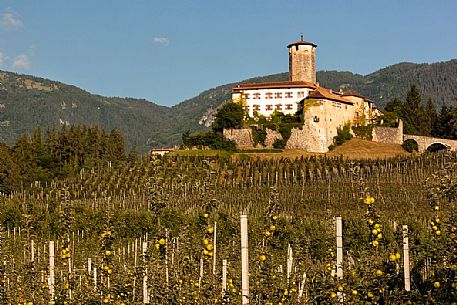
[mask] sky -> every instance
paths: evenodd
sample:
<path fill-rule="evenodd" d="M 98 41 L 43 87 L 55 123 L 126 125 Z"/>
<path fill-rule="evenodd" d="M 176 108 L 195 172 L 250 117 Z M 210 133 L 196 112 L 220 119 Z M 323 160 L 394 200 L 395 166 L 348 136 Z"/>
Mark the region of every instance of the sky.
<path fill-rule="evenodd" d="M 266 0 L 167 0 L 163 1 L 149 0 L 81 0 L 73 1 L 51 0 L 0 0 L 0 69 L 46 78 L 77 86 L 92 93 L 108 96 L 143 98 L 160 105 L 171 106 L 193 97 L 205 90 L 221 85 L 254 77 L 288 71 L 287 45 L 300 39 L 302 33 L 305 40 L 317 44 L 317 70 L 349 71 L 365 75 L 399 62 L 432 63 L 457 58 L 457 0 L 336 0 L 332 1 Z"/>

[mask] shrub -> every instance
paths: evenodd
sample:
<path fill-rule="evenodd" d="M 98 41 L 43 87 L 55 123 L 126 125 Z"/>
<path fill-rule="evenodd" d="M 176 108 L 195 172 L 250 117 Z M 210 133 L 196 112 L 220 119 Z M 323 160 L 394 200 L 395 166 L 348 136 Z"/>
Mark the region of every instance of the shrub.
<path fill-rule="evenodd" d="M 418 145 L 416 141 L 411 139 L 407 139 L 409 140 L 404 141 L 402 145 L 402 148 L 408 152 L 411 153 L 415 151 L 417 152 L 418 150 Z"/>
<path fill-rule="evenodd" d="M 266 130 L 261 128 L 253 127 L 252 128 L 251 126 L 254 145 L 255 146 L 260 143 L 263 146 L 265 146 L 266 134 L 267 136 Z"/>
<path fill-rule="evenodd" d="M 337 136 L 334 137 L 334 145 L 337 146 L 341 145 L 345 142 L 352 139 L 352 135 L 350 132 L 350 124 L 346 124 L 343 126 L 338 128 L 337 131 Z"/>
<path fill-rule="evenodd" d="M 273 144 L 273 148 L 278 149 L 284 149 L 286 145 L 286 141 L 282 139 L 276 139 Z"/>
<path fill-rule="evenodd" d="M 367 126 L 353 126 L 352 129 L 356 137 L 366 140 L 372 140 L 373 125 L 369 125 Z"/>

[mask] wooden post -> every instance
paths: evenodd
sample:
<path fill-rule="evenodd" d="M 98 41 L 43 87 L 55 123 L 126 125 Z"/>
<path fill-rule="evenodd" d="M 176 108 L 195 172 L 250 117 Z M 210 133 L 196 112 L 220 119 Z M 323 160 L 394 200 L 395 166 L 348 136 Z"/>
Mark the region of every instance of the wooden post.
<path fill-rule="evenodd" d="M 137 264 L 137 254 L 138 246 L 138 242 L 137 238 L 135 238 L 134 245 L 134 265 L 136 268 Z"/>
<path fill-rule="evenodd" d="M 95 292 L 97 289 L 97 269 L 95 266 L 93 269 L 94 288 Z"/>
<path fill-rule="evenodd" d="M 165 245 L 165 255 L 164 259 L 165 269 L 165 277 L 166 287 L 168 290 L 169 284 L 169 275 L 168 258 L 168 249 L 169 251 L 168 244 L 168 229 L 165 229 L 166 234 L 165 237 L 166 242 Z"/>
<path fill-rule="evenodd" d="M 336 233 L 337 253 L 337 278 L 341 280 L 343 277 L 343 250 L 342 229 L 342 217 L 336 217 Z"/>
<path fill-rule="evenodd" d="M 33 263 L 35 260 L 35 247 L 34 240 L 31 240 L 31 262 Z"/>
<path fill-rule="evenodd" d="M 287 268 L 286 272 L 287 276 L 287 283 L 289 283 L 290 276 L 292 271 L 293 259 L 293 255 L 292 248 L 290 244 L 288 244 L 287 259 L 287 264 L 286 268 Z"/>
<path fill-rule="evenodd" d="M 242 304 L 249 304 L 249 274 L 248 251 L 248 222 L 247 215 L 240 215 L 241 229 L 241 256 L 242 278 Z"/>
<path fill-rule="evenodd" d="M 200 260 L 199 269 L 200 270 L 199 275 L 199 287 L 201 287 L 201 282 L 203 278 L 204 272 L 203 258 L 201 256 Z"/>
<path fill-rule="evenodd" d="M 303 295 L 304 289 L 305 283 L 306 285 L 306 281 L 307 275 L 306 277 L 306 272 L 304 272 L 302 278 L 302 280 L 299 286 L 298 297 L 298 298 L 300 301 Z"/>
<path fill-rule="evenodd" d="M 88 259 L 87 271 L 89 275 L 91 274 L 92 266 L 92 260 L 93 259 L 89 258 Z"/>
<path fill-rule="evenodd" d="M 217 246 L 217 222 L 214 222 L 213 240 L 213 266 L 212 271 L 213 275 L 216 275 L 216 264 Z"/>
<path fill-rule="evenodd" d="M 49 281 L 48 279 L 50 298 L 50 303 L 54 305 L 55 287 L 55 246 L 54 241 L 49 241 Z"/>
<path fill-rule="evenodd" d="M 227 260 L 225 259 L 223 260 L 222 261 L 222 295 L 223 297 L 227 288 Z"/>
<path fill-rule="evenodd" d="M 410 291 L 411 280 L 410 275 L 410 270 L 409 249 L 408 227 L 407 225 L 403 225 L 403 246 L 404 266 L 404 275 L 405 289 L 406 291 Z"/>
<path fill-rule="evenodd" d="M 148 286 L 147 285 L 148 277 L 147 270 L 146 266 L 145 266 L 143 278 L 143 303 L 145 304 L 149 304 Z M 142 251 L 143 259 L 143 263 L 146 264 L 145 256 L 146 254 L 147 246 L 147 242 L 143 242 L 142 245 Z"/>

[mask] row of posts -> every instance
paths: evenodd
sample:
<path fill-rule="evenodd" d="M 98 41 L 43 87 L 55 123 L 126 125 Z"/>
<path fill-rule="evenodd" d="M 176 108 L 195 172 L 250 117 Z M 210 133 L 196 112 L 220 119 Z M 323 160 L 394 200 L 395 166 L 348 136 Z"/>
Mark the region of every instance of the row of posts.
<path fill-rule="evenodd" d="M 241 235 L 241 257 L 242 285 L 241 290 L 242 304 L 249 304 L 249 266 L 248 233 L 248 220 L 247 215 L 240 215 Z M 336 242 L 337 248 L 336 253 L 337 273 L 336 273 L 338 280 L 343 278 L 343 234 L 342 217 L 336 217 Z M 411 284 L 410 271 L 409 250 L 408 229 L 407 225 L 403 225 L 403 247 L 404 269 L 404 276 L 405 290 L 410 291 Z M 52 305 L 55 295 L 55 241 L 49 241 L 49 276 L 48 280 L 49 292 Z M 143 304 L 149 304 L 148 285 L 148 275 L 146 270 L 143 279 Z M 222 287 L 223 293 L 227 288 L 227 259 L 222 260 Z M 287 256 L 287 278 L 289 278 L 292 270 L 292 249 L 289 244 Z M 214 228 L 214 245 L 213 268 L 212 273 L 216 273 L 216 222 Z M 97 271 L 95 267 L 93 271 L 95 288 L 97 284 Z M 147 249 L 147 242 L 143 242 L 142 247 L 143 257 Z M 91 270 L 92 261 L 89 257 L 88 262 L 88 270 Z M 303 282 L 299 288 L 299 295 L 303 294 Z M 306 274 L 303 274 L 304 280 L 306 279 Z M 342 299 L 342 293 L 338 296 Z"/>
<path fill-rule="evenodd" d="M 242 305 L 249 304 L 249 277 L 248 254 L 248 230 L 247 215 L 241 215 L 240 219 L 241 225 L 241 238 L 242 282 Z M 342 217 L 336 217 L 336 237 L 337 253 L 336 257 L 337 261 L 337 278 L 342 280 L 343 276 L 343 232 Z M 402 230 L 403 236 L 404 280 L 404 288 L 406 291 L 410 291 L 411 285 L 409 251 L 408 226 L 403 224 Z M 289 278 L 292 265 L 292 250 L 289 244 L 288 248 L 287 271 L 287 278 Z M 303 293 L 303 282 L 299 288 L 299 298 Z M 341 301 L 343 301 L 343 295 L 340 291 L 338 296 Z M 304 281 L 306 279 L 306 275 L 304 272 L 303 279 Z M 222 289 L 226 289 L 224 285 Z"/>

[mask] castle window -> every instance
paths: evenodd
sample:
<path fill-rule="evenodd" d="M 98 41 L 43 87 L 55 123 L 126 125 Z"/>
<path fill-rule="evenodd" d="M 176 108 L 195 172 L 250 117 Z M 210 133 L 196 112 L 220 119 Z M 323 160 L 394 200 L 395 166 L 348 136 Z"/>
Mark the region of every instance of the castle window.
<path fill-rule="evenodd" d="M 273 93 L 269 92 L 265 93 L 265 98 L 268 99 L 272 99 L 273 97 Z"/>
<path fill-rule="evenodd" d="M 292 110 L 293 109 L 293 105 L 291 104 L 286 104 L 285 107 L 286 105 L 286 110 Z"/>
<path fill-rule="evenodd" d="M 275 98 L 278 98 L 276 99 L 281 98 L 282 98 L 282 92 L 276 92 L 275 94 Z"/>
<path fill-rule="evenodd" d="M 260 111 L 260 105 L 253 105 L 254 112 L 255 111 Z"/>
<path fill-rule="evenodd" d="M 292 98 L 293 97 L 293 93 L 291 92 L 286 92 L 285 94 L 285 98 Z"/>
<path fill-rule="evenodd" d="M 248 93 L 246 93 L 243 95 L 244 99 L 250 99 L 250 94 Z"/>
<path fill-rule="evenodd" d="M 266 110 L 269 111 L 273 110 L 273 105 L 266 105 Z"/>
<path fill-rule="evenodd" d="M 254 93 L 254 97 L 252 98 L 256 99 L 260 99 L 260 93 Z"/>
<path fill-rule="evenodd" d="M 297 92 L 297 98 L 304 98 L 304 93 L 302 90 L 301 92 Z"/>
<path fill-rule="evenodd" d="M 282 109 L 282 105 L 280 104 L 276 104 L 275 106 L 275 110 L 281 111 Z"/>
<path fill-rule="evenodd" d="M 243 107 L 245 111 L 245 112 L 249 112 L 249 106 L 243 106 Z"/>

